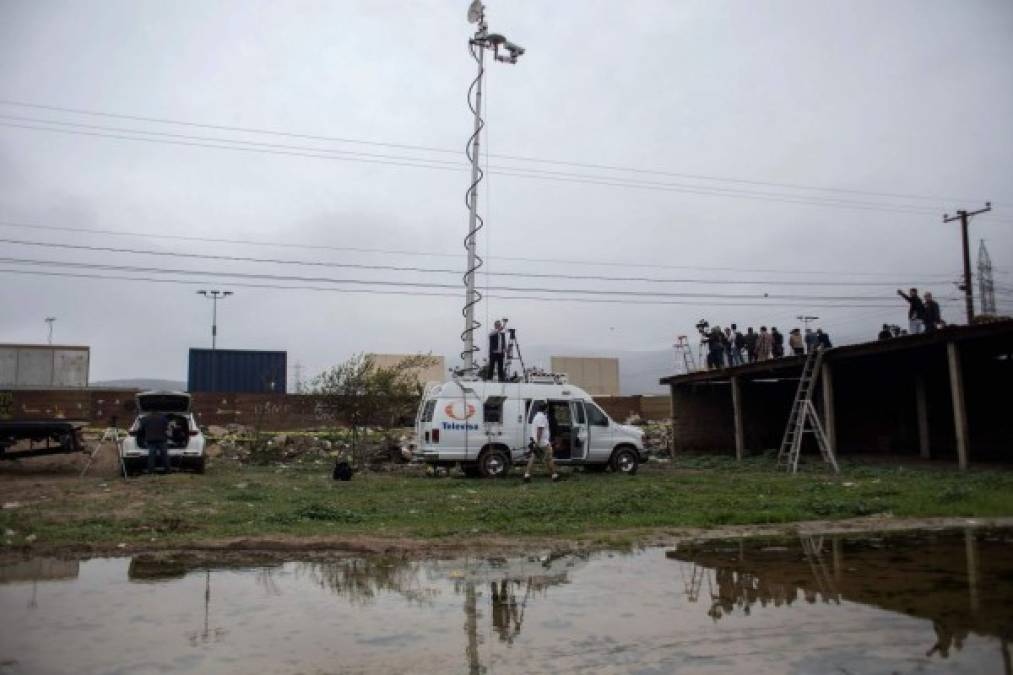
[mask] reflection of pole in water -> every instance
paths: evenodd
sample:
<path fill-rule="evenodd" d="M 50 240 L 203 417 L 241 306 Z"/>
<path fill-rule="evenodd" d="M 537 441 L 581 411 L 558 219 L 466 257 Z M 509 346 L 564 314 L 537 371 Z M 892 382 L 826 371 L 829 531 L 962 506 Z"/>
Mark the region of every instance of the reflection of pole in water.
<path fill-rule="evenodd" d="M 210 627 L 210 567 L 205 572 L 204 607 L 203 626 L 202 630 L 189 632 L 187 635 L 191 645 L 196 646 L 199 642 L 208 643 L 213 633 L 216 641 L 225 635 L 226 631 L 223 628 L 217 627 L 212 631 Z"/>
<path fill-rule="evenodd" d="M 465 629 L 467 638 L 466 653 L 470 675 L 476 675 L 483 672 L 478 653 L 478 624 L 477 595 L 474 582 L 467 582 L 465 588 L 465 614 L 466 618 Z"/>
<path fill-rule="evenodd" d="M 208 638 L 209 632 L 209 616 L 210 594 L 210 569 L 206 569 L 205 588 L 204 622 L 202 638 L 205 642 Z"/>
<path fill-rule="evenodd" d="M 966 556 L 967 574 L 969 592 L 970 608 L 973 613 L 977 613 L 979 609 L 978 580 L 978 554 L 976 538 L 972 528 L 964 528 Z"/>
<path fill-rule="evenodd" d="M 842 550 L 840 537 L 833 537 L 831 541 L 832 551 L 832 561 L 834 580 L 839 583 L 841 579 L 841 574 L 843 567 Z"/>
<path fill-rule="evenodd" d="M 29 601 L 28 606 L 29 609 L 34 609 L 38 607 L 37 598 L 37 579 L 33 577 L 32 584 L 32 595 Z"/>

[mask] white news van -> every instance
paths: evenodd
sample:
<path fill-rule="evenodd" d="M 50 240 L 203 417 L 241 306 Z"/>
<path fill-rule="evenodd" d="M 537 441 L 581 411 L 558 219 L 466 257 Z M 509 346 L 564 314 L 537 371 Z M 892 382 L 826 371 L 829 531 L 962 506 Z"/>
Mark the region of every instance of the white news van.
<path fill-rule="evenodd" d="M 457 379 L 428 388 L 420 406 L 416 420 L 417 444 L 413 459 L 435 466 L 449 467 L 459 463 L 465 473 L 473 476 L 498 477 L 506 474 L 512 465 L 525 462 L 534 402 L 543 402 L 548 417 L 555 460 L 559 465 L 580 465 L 591 471 L 603 471 L 609 468 L 618 473 L 633 474 L 648 457 L 643 445 L 643 432 L 638 428 L 616 423 L 580 388 L 569 384 L 518 382 L 492 382 Z"/>

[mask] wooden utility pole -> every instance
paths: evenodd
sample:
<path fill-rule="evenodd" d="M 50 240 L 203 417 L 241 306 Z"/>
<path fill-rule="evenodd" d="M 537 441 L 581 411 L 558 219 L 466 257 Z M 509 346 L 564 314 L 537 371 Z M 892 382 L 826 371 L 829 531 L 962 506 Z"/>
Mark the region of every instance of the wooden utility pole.
<path fill-rule="evenodd" d="M 959 219 L 961 221 L 963 264 L 964 275 L 963 288 L 965 295 L 967 322 L 970 326 L 974 318 L 973 291 L 971 283 L 971 274 L 968 235 L 968 225 L 970 217 L 990 211 L 991 207 L 990 202 L 986 202 L 985 208 L 971 212 L 964 210 L 958 210 L 956 215 L 944 214 L 943 222 L 948 223 Z"/>

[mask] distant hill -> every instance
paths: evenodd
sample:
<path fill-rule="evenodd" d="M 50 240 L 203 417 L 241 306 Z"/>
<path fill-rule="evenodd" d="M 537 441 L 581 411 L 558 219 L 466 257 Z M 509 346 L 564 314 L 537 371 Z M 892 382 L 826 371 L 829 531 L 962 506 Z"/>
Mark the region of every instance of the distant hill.
<path fill-rule="evenodd" d="M 139 378 L 135 379 L 120 379 L 97 381 L 91 382 L 89 386 L 94 387 L 125 388 L 134 388 L 142 390 L 170 390 L 185 391 L 187 382 L 170 380 Z"/>

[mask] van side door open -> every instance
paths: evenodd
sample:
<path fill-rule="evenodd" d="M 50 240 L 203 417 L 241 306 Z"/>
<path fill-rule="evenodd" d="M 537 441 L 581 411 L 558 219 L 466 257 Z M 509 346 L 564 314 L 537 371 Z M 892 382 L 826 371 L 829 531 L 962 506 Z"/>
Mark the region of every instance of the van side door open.
<path fill-rule="evenodd" d="M 588 444 L 587 442 L 588 452 L 587 459 L 594 461 L 605 461 L 612 455 L 613 437 L 610 419 L 593 401 L 584 401 L 587 421 Z"/>
<path fill-rule="evenodd" d="M 571 414 L 571 459 L 577 459 L 584 460 L 588 458 L 587 447 L 588 449 L 588 431 L 584 405 L 583 401 L 575 400 L 570 402 Z"/>
<path fill-rule="evenodd" d="M 526 408 L 525 413 L 525 418 L 523 444 L 526 451 L 529 441 L 534 440 L 534 432 L 532 426 L 533 419 L 536 411 L 540 408 L 546 411 L 547 407 L 547 401 L 543 399 L 532 399 L 525 401 Z"/>

